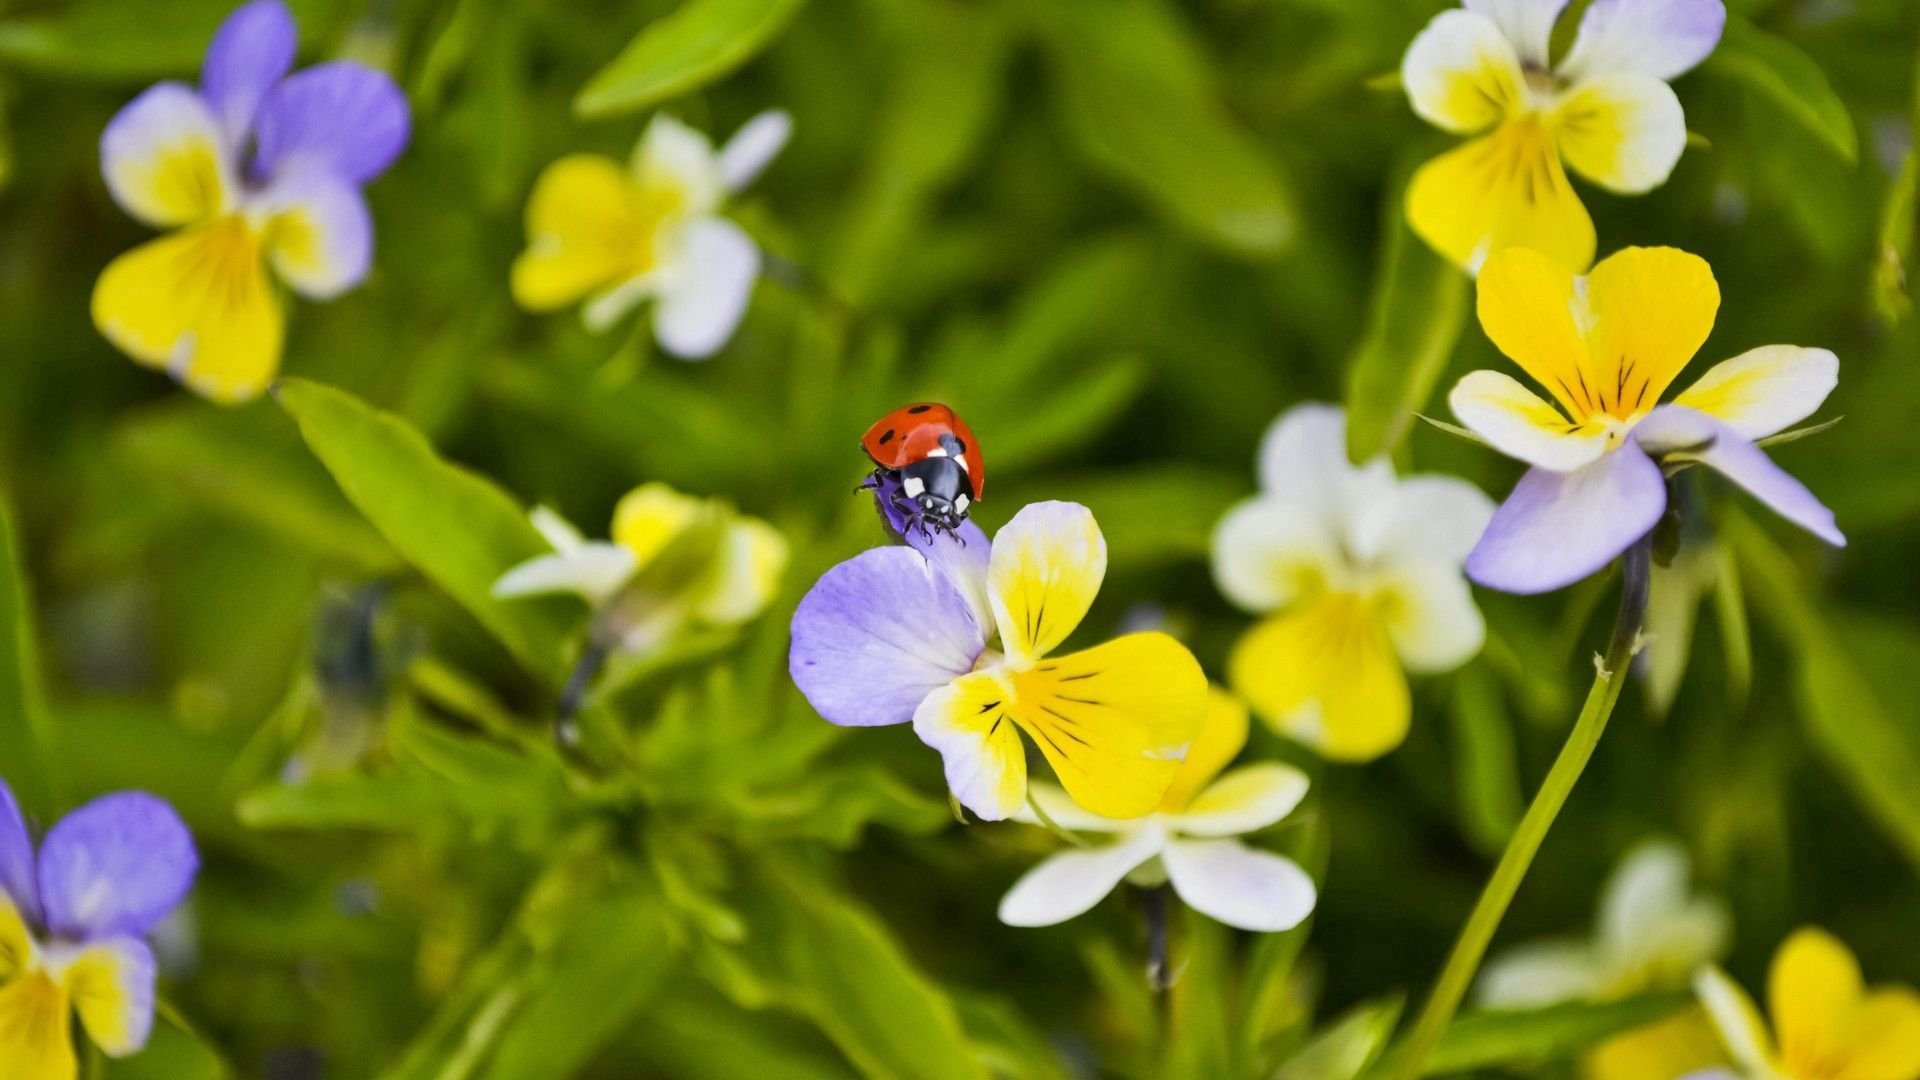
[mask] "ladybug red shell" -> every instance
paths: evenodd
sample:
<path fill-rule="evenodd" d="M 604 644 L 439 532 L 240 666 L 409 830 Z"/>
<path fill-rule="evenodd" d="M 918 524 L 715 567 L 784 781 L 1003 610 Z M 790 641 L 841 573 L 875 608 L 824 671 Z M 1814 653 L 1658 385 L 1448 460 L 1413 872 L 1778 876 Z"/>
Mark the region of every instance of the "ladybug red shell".
<path fill-rule="evenodd" d="M 894 410 L 872 425 L 861 440 L 863 449 L 876 465 L 888 469 L 900 470 L 931 457 L 952 456 L 958 460 L 968 479 L 973 502 L 984 498 L 985 468 L 980 445 L 965 422 L 948 406 L 937 403 L 917 403 Z"/>

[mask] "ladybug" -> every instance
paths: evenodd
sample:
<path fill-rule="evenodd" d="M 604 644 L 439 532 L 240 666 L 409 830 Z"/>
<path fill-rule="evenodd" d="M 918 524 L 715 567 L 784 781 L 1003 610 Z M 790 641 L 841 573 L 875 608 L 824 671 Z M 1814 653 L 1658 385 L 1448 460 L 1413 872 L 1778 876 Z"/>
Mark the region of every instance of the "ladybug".
<path fill-rule="evenodd" d="M 985 464 L 978 442 L 964 421 L 947 406 L 936 403 L 916 403 L 892 411 L 871 426 L 861 440 L 861 447 L 877 467 L 862 488 L 886 490 L 894 508 L 905 516 L 905 528 L 919 527 L 924 534 L 929 527 L 951 534 L 965 519 L 972 504 L 984 497 Z M 888 479 L 897 481 L 889 490 Z"/>

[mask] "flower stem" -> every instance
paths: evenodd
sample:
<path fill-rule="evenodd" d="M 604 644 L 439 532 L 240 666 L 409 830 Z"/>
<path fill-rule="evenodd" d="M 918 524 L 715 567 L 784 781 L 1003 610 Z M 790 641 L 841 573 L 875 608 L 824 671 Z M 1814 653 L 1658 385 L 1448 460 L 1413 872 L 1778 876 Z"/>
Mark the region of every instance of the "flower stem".
<path fill-rule="evenodd" d="M 1475 977 L 1490 942 L 1541 845 L 1591 757 L 1624 686 L 1631 661 L 1638 649 L 1650 578 L 1651 539 L 1643 538 L 1622 557 L 1624 592 L 1607 651 L 1596 663 L 1596 677 L 1565 745 L 1515 831 L 1483 891 L 1415 1025 L 1385 1075 L 1395 1080 L 1414 1080 L 1420 1076 Z"/>
<path fill-rule="evenodd" d="M 1147 926 L 1148 948 L 1147 970 L 1150 988 L 1157 994 L 1163 994 L 1172 985 L 1168 946 L 1169 896 L 1171 889 L 1167 884 L 1150 887 L 1143 896 Z"/>

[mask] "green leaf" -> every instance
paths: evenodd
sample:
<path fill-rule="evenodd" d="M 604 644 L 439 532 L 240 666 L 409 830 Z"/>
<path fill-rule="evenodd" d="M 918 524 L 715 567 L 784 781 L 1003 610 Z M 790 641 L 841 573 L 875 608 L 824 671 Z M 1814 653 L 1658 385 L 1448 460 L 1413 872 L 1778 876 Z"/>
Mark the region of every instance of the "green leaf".
<path fill-rule="evenodd" d="M 11 513 L 4 495 L 0 493 L 0 762 L 5 778 L 29 813 L 46 814 L 53 810 L 53 790 L 47 758 L 48 721 L 42 693 L 31 597 Z"/>
<path fill-rule="evenodd" d="M 1685 995 L 1664 994 L 1639 997 L 1606 1004 L 1575 1003 L 1527 1011 L 1488 1011 L 1469 1014 L 1454 1021 L 1440 1041 L 1429 1062 L 1428 1075 L 1441 1075 L 1567 1058 L 1581 1052 L 1611 1036 L 1667 1018 L 1690 1002 Z"/>
<path fill-rule="evenodd" d="M 1744 18 L 1730 16 L 1721 41 L 1704 68 L 1744 85 L 1758 103 L 1816 136 L 1843 159 L 1851 164 L 1858 158 L 1858 138 L 1846 106 L 1815 61 L 1793 43 L 1759 29 Z"/>
<path fill-rule="evenodd" d="M 300 379 L 286 379 L 275 395 L 299 426 L 302 436 L 354 505 L 403 557 L 466 609 L 533 672 L 555 683 L 562 677 L 568 628 L 563 605 L 540 601 L 495 599 L 490 590 L 504 572 L 520 562 L 552 551 L 514 500 L 486 479 L 441 459 L 422 435 L 397 417 L 377 411 L 347 393 Z"/>
<path fill-rule="evenodd" d="M 1387 201 L 1384 251 L 1374 289 L 1366 329 L 1347 366 L 1348 456 L 1360 462 L 1391 451 L 1406 437 L 1416 416 L 1424 409 L 1464 329 L 1470 293 L 1468 277 L 1436 254 L 1406 226 L 1403 219 L 1404 187 L 1395 185 Z"/>
<path fill-rule="evenodd" d="M 1402 1010 L 1403 1003 L 1397 999 L 1357 1006 L 1316 1037 L 1275 1074 L 1273 1080 L 1353 1080 L 1374 1062 L 1385 1047 Z"/>
<path fill-rule="evenodd" d="M 612 62 L 598 72 L 575 99 L 574 110 L 582 116 L 594 117 L 641 110 L 703 86 L 735 70 L 763 49 L 801 8 L 803 0 L 689 0 L 673 12 L 647 25 Z"/>
<path fill-rule="evenodd" d="M 1060 85 L 1058 96 L 1068 134 L 1090 163 L 1135 191 L 1196 236 L 1230 252 L 1246 256 L 1267 256 L 1284 249 L 1296 233 L 1296 210 L 1278 167 L 1257 140 L 1228 112 L 1213 81 L 1211 63 L 1169 6 L 1153 0 L 1048 0 L 1032 7 L 1048 42 Z"/>

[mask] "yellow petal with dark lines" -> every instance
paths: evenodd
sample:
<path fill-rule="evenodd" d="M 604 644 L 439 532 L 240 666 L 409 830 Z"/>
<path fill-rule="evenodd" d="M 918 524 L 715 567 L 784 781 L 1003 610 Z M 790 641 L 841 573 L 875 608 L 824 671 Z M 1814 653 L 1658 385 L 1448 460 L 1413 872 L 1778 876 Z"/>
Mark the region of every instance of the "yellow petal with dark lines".
<path fill-rule="evenodd" d="M 1596 239 L 1592 221 L 1568 180 L 1550 131 L 1537 118 L 1524 117 L 1507 121 L 1490 133 L 1427 162 L 1415 173 L 1407 193 L 1406 214 L 1411 228 L 1446 259 L 1475 273 L 1489 256 L 1508 247 L 1524 247 L 1542 252 L 1574 272 L 1586 269 L 1594 255 Z"/>

